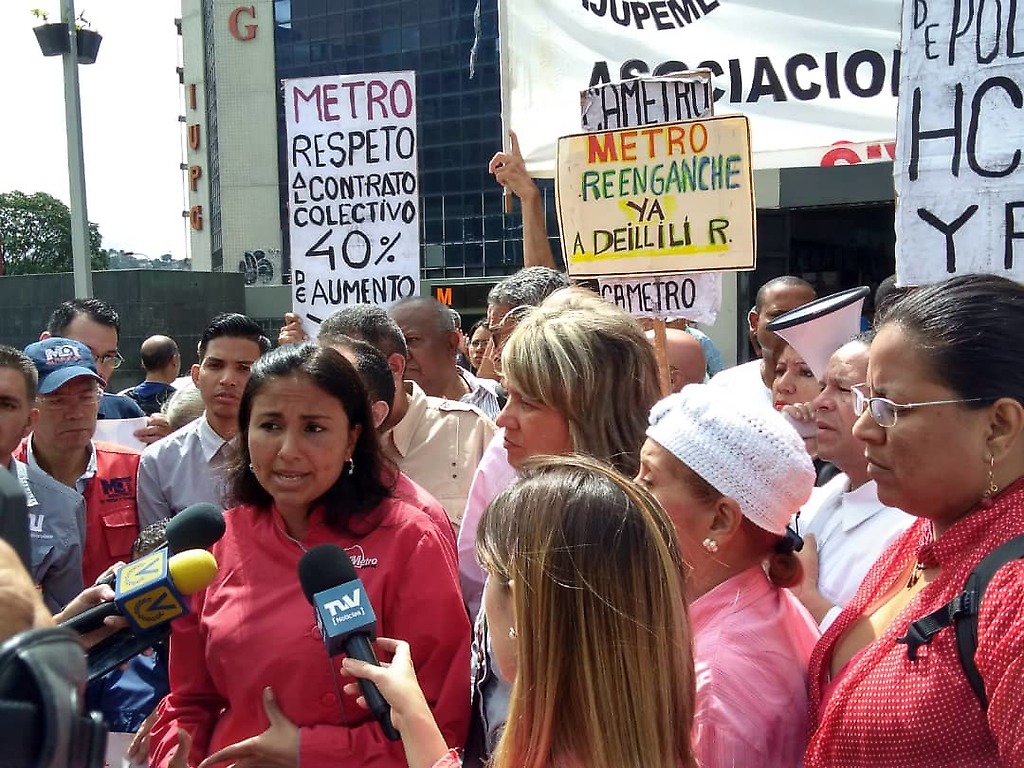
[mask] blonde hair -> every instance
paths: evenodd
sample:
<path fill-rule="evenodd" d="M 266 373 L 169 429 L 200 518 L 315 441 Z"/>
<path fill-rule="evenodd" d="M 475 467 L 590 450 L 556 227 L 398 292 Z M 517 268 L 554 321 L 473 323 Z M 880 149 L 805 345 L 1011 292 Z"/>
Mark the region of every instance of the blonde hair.
<path fill-rule="evenodd" d="M 682 589 L 684 567 L 670 520 L 648 492 L 598 461 L 577 455 L 536 457 L 524 463 L 521 480 L 497 497 L 483 514 L 477 533 L 477 555 L 494 580 L 510 588 L 516 617 L 517 672 L 510 698 L 507 724 L 489 768 L 545 768 L 565 762 L 596 768 L 693 767 L 691 739 L 695 690 L 691 636 Z"/>
<path fill-rule="evenodd" d="M 644 441 L 650 409 L 660 397 L 658 371 L 652 347 L 638 322 L 615 306 L 588 291 L 573 289 L 551 296 L 552 305 L 545 304 L 531 311 L 519 324 L 502 351 L 502 371 L 508 385 L 526 397 L 559 411 L 567 418 L 573 450 L 607 461 L 624 474 L 632 477 L 639 469 L 639 450 Z"/>

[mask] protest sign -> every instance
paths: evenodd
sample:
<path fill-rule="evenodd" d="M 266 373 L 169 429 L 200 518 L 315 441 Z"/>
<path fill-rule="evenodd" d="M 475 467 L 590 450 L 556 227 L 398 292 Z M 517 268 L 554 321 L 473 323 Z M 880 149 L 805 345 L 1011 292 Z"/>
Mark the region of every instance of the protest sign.
<path fill-rule="evenodd" d="M 633 276 L 733 269 L 752 269 L 755 256 L 753 192 L 747 119 L 740 115 L 565 137 L 559 139 L 556 190 L 562 248 L 568 270 L 574 276 Z"/>
<path fill-rule="evenodd" d="M 674 275 L 643 278 L 597 278 L 597 293 L 633 316 L 642 317 L 657 317 L 667 320 L 685 319 L 693 322 L 714 323 L 721 303 L 721 285 L 720 272 L 698 272 L 688 276 Z"/>
<path fill-rule="evenodd" d="M 915 285 L 939 281 L 960 273 L 987 272 L 1024 280 L 1024 169 L 1021 164 L 1024 147 L 1024 12 L 1018 20 L 1015 3 L 949 0 L 907 0 L 904 4 L 900 102 L 894 171 L 897 194 L 896 227 L 896 266 L 899 285 Z"/>
<path fill-rule="evenodd" d="M 596 86 L 581 92 L 582 116 L 582 129 L 589 133 L 702 118 L 713 114 L 711 70 L 697 70 L 660 78 L 641 78 Z M 694 273 L 688 276 L 665 275 L 650 279 L 602 278 L 595 287 L 603 297 L 634 316 L 668 319 L 686 319 L 699 322 L 714 323 L 721 300 L 721 278 L 719 273 Z"/>
<path fill-rule="evenodd" d="M 582 118 L 582 131 L 594 132 L 697 119 L 713 114 L 712 82 L 710 70 L 697 70 L 666 77 L 646 77 L 594 86 L 581 92 Z"/>
<path fill-rule="evenodd" d="M 313 336 L 320 322 L 340 306 L 359 302 L 385 306 L 419 293 L 419 228 L 415 83 L 413 71 L 284 80 L 283 86 L 286 128 L 293 297 L 293 311 L 301 317 L 306 332 Z"/>
<path fill-rule="evenodd" d="M 900 0 L 786 0 L 506 0 L 498 0 L 502 32 L 502 65 L 506 126 L 515 130 L 530 175 L 551 177 L 555 172 L 555 138 L 575 132 L 579 117 L 574 95 L 589 87 L 619 80 L 705 68 L 713 72 L 716 112 L 739 112 L 750 117 L 757 168 L 815 165 L 835 142 L 890 142 L 895 134 L 899 57 Z"/>

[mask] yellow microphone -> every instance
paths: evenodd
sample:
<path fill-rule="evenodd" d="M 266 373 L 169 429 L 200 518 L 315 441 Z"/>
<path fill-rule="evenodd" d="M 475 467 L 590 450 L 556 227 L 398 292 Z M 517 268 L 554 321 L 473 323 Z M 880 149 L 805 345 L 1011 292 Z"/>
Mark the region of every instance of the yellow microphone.
<path fill-rule="evenodd" d="M 217 561 L 207 550 L 191 549 L 169 556 L 166 550 L 158 550 L 123 567 L 117 572 L 114 601 L 95 606 L 63 623 L 62 626 L 84 634 L 100 627 L 107 616 L 123 615 L 135 632 L 142 632 L 170 621 L 189 612 L 184 597 L 207 587 L 216 577 Z"/>

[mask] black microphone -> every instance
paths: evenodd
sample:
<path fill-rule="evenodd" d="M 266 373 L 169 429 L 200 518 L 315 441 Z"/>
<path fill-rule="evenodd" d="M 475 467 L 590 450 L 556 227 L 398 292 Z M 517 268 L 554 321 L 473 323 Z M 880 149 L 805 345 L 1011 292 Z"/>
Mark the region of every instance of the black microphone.
<path fill-rule="evenodd" d="M 166 543 L 157 549 L 166 549 L 170 555 L 192 549 L 208 549 L 225 534 L 225 523 L 222 509 L 212 504 L 203 502 L 190 505 L 169 520 L 165 531 Z M 95 583 L 114 587 L 116 583 L 116 574 L 111 574 Z"/>
<path fill-rule="evenodd" d="M 349 657 L 380 666 L 370 641 L 376 638 L 376 618 L 365 589 L 359 579 L 349 557 L 341 547 L 333 544 L 320 544 L 303 554 L 298 566 L 299 578 L 304 594 L 315 610 L 318 627 L 329 656 L 334 657 L 344 652 Z M 386 738 L 392 741 L 400 740 L 400 736 L 391 721 L 389 705 L 373 682 L 359 678 L 358 684 L 371 712 L 377 720 Z"/>

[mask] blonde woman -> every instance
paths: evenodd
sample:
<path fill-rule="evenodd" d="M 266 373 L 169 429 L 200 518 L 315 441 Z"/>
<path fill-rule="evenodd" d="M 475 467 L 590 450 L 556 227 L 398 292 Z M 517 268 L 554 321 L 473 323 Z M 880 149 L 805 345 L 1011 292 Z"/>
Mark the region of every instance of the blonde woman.
<path fill-rule="evenodd" d="M 489 764 L 493 768 L 688 768 L 695 765 L 689 740 L 694 708 L 693 658 L 682 588 L 684 568 L 671 522 L 649 494 L 592 458 L 540 457 L 521 466 L 522 480 L 498 496 L 485 513 L 478 528 L 477 551 L 489 574 L 483 605 L 494 634 L 494 654 L 503 674 L 513 681 L 508 723 Z M 394 724 L 401 732 L 410 768 L 447 768 L 459 765 L 455 751 L 448 749 L 418 686 L 405 642 L 381 639 L 380 646 L 396 655 L 390 667 L 374 667 L 349 658 L 344 661 L 345 672 L 375 681 L 391 704 Z"/>

